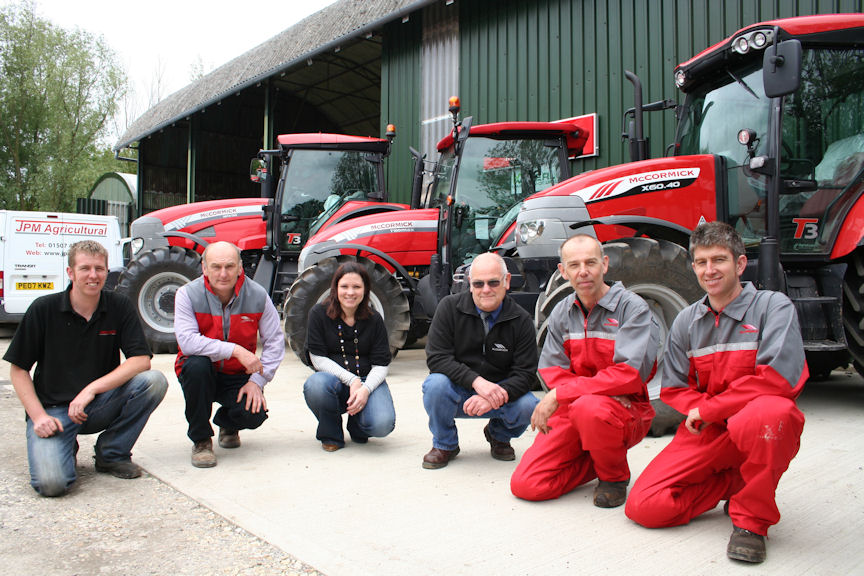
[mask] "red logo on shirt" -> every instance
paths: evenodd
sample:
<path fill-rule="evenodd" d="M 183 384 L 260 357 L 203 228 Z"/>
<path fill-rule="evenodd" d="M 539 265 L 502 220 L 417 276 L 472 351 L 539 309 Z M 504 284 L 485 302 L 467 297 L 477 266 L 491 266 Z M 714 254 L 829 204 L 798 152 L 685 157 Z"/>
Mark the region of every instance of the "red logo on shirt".
<path fill-rule="evenodd" d="M 742 325 L 742 329 L 738 332 L 742 334 L 749 333 L 758 333 L 758 328 L 752 325 L 748 324 L 744 324 Z"/>
<path fill-rule="evenodd" d="M 604 326 L 617 327 L 619 326 L 619 323 L 616 319 L 612 318 L 608 318 L 604 324 Z"/>
<path fill-rule="evenodd" d="M 116 330 L 103 330 L 98 333 L 100 336 L 107 335 L 116 335 Z"/>

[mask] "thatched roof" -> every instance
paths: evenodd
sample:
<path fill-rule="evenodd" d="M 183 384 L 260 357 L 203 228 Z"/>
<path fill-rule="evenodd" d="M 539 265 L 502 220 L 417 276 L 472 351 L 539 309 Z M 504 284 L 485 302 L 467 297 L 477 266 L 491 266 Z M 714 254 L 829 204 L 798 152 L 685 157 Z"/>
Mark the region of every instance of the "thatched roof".
<path fill-rule="evenodd" d="M 340 0 L 303 20 L 263 43 L 214 70 L 210 73 L 167 97 L 148 110 L 129 127 L 113 147 L 118 150 L 191 115 L 267 78 L 298 65 L 323 52 L 334 49 L 343 42 L 370 33 L 388 22 L 398 19 L 434 2 L 434 0 Z M 268 8 L 268 17 L 279 17 Z"/>

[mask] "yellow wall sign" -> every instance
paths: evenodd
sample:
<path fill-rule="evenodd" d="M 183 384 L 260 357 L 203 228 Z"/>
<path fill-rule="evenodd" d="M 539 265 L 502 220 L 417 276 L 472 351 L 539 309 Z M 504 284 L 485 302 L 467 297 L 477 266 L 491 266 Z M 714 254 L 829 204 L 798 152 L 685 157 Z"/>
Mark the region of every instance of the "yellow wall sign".
<path fill-rule="evenodd" d="M 16 282 L 16 290 L 54 290 L 54 282 Z"/>

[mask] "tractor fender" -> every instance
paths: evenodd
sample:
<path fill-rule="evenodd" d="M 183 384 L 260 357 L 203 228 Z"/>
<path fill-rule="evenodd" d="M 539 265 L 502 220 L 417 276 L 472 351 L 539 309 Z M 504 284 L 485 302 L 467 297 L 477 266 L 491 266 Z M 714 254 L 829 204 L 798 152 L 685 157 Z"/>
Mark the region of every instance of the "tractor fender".
<path fill-rule="evenodd" d="M 692 231 L 673 222 L 651 217 L 628 215 L 613 215 L 582 221 L 577 221 L 570 225 L 570 229 L 577 230 L 588 226 L 607 225 L 612 226 L 617 225 L 636 229 L 634 236 L 645 236 L 659 240 L 666 240 L 688 248 L 690 235 Z"/>
<path fill-rule="evenodd" d="M 860 196 L 844 219 L 831 252 L 831 259 L 837 259 L 842 258 L 852 253 L 856 247 L 864 246 L 864 196 Z"/>
<path fill-rule="evenodd" d="M 168 231 L 161 234 L 166 238 L 177 237 L 186 239 L 193 243 L 194 246 L 199 247 L 203 250 L 209 245 L 209 242 L 200 237 L 196 235 L 184 232 L 178 231 Z"/>
<path fill-rule="evenodd" d="M 302 272 L 326 258 L 340 255 L 347 251 L 354 251 L 358 257 L 362 254 L 372 255 L 384 262 L 388 267 L 397 272 L 404 279 L 412 293 L 416 292 L 417 282 L 399 262 L 386 253 L 373 247 L 358 244 L 348 243 L 322 242 L 315 245 L 305 247 L 301 252 L 298 269 Z"/>

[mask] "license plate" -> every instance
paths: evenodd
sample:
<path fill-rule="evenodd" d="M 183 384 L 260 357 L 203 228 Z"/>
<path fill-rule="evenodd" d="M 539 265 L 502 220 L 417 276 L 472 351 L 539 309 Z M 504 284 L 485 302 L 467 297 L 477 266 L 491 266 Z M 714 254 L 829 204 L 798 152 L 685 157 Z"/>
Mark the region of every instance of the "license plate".
<path fill-rule="evenodd" d="M 54 290 L 54 282 L 16 282 L 16 290 Z"/>

